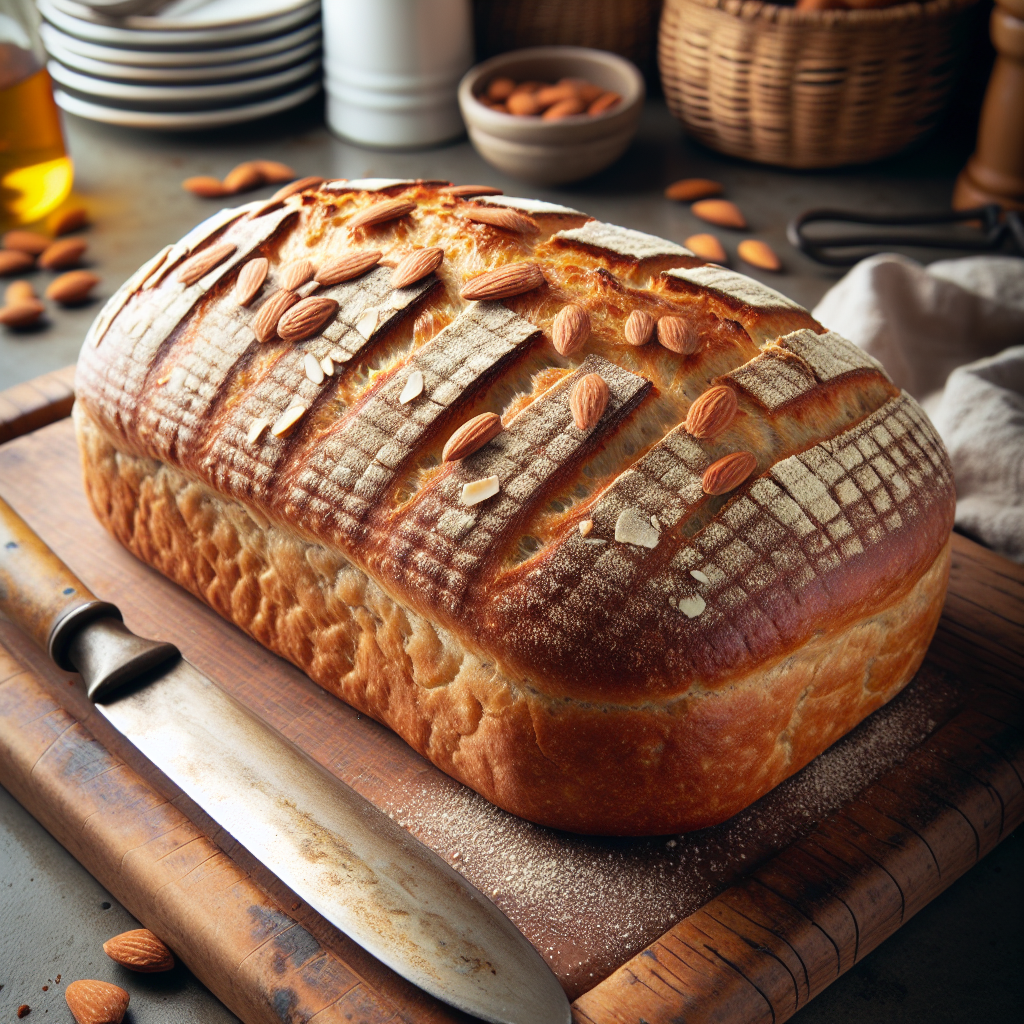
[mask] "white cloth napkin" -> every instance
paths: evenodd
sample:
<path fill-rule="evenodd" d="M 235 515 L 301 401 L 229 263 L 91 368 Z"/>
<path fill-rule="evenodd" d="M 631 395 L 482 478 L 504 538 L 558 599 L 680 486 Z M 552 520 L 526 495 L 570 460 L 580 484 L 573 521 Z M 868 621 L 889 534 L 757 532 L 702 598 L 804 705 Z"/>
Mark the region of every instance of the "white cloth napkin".
<path fill-rule="evenodd" d="M 895 382 L 922 403 L 945 442 L 953 464 L 957 493 L 956 527 L 1008 557 L 1024 563 L 1024 258 L 983 256 L 938 261 L 926 267 L 901 255 L 883 254 L 861 261 L 823 297 L 812 313 L 817 320 L 860 346 L 881 362 Z"/>

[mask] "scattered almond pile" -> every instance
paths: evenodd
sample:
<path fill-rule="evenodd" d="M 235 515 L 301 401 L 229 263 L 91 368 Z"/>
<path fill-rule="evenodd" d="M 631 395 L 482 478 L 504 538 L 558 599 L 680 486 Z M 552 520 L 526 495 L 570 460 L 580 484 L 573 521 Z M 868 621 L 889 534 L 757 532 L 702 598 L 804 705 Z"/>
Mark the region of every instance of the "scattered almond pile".
<path fill-rule="evenodd" d="M 77 305 L 87 300 L 100 279 L 96 274 L 83 269 L 69 270 L 81 262 L 88 246 L 84 239 L 59 237 L 88 225 L 88 213 L 81 207 L 73 207 L 57 212 L 49 218 L 46 225 L 49 235 L 34 231 L 18 229 L 7 232 L 3 237 L 0 252 L 0 277 L 10 277 L 39 270 L 64 271 L 52 280 L 45 290 L 45 298 L 66 306 Z M 0 309 L 0 323 L 15 329 L 28 327 L 37 323 L 45 311 L 45 306 L 37 295 L 31 282 L 17 279 L 6 287 L 3 305 Z"/>
<path fill-rule="evenodd" d="M 720 183 L 709 179 L 691 178 L 675 182 L 665 189 L 666 199 L 691 203 L 691 212 L 699 218 L 717 226 L 738 230 L 746 229 L 748 224 L 741 210 L 730 200 L 719 198 L 725 190 Z M 745 239 L 737 247 L 737 253 L 741 260 L 759 269 L 776 272 L 783 268 L 779 257 L 767 243 L 754 239 Z M 687 238 L 683 244 L 701 258 L 712 263 L 727 264 L 728 256 L 720 240 L 711 233 L 698 233 Z"/>
<path fill-rule="evenodd" d="M 268 160 L 255 160 L 241 163 L 228 172 L 223 180 L 210 176 L 197 176 L 188 178 L 183 181 L 182 186 L 185 190 L 204 198 L 217 198 L 254 190 L 269 184 L 282 184 L 293 181 L 297 176 L 291 168 L 280 162 Z"/>
<path fill-rule="evenodd" d="M 500 77 L 491 80 L 483 94 L 476 97 L 480 102 L 494 111 L 524 117 L 540 117 L 545 120 L 558 120 L 565 117 L 584 114 L 596 117 L 614 108 L 623 100 L 620 94 L 606 90 L 584 79 L 564 78 L 553 84 L 536 81 L 517 82 L 507 77 Z"/>

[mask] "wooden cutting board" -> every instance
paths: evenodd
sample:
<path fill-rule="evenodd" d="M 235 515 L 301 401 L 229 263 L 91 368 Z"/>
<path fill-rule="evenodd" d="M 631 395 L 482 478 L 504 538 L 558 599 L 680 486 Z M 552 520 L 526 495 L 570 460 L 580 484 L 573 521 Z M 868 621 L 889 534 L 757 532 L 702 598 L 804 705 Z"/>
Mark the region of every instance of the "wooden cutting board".
<path fill-rule="evenodd" d="M 1024 663 L 1024 571 L 961 537 L 954 538 L 954 568 L 946 611 L 928 659 L 907 691 L 793 778 L 726 824 L 689 835 L 632 840 L 579 837 L 531 825 L 498 810 L 424 761 L 392 733 L 350 709 L 121 549 L 95 522 L 84 499 L 70 420 L 63 419 L 0 447 L 0 491 L 97 595 L 117 603 L 136 632 L 177 643 L 186 657 L 341 778 L 402 823 L 495 900 L 543 954 L 571 996 L 579 1020 L 784 1020 L 969 868 L 1024 817 L 1021 668 Z M 1 624 L 0 641 L 15 658 L 0 677 L 0 780 L 139 918 L 163 935 L 210 988 L 246 1020 L 453 1019 L 457 1016 L 402 982 L 317 916 L 224 834 L 96 715 L 74 680 L 50 667 L 12 626 Z M 33 428 L 68 405 L 52 382 L 36 382 L 34 392 L 52 398 L 9 432 Z"/>

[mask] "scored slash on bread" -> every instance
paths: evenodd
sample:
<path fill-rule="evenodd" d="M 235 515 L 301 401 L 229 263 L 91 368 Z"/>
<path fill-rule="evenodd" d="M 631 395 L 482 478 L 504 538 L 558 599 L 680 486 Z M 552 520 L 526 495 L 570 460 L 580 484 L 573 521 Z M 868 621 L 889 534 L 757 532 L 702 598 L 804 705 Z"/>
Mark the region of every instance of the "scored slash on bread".
<path fill-rule="evenodd" d="M 926 417 L 872 359 L 772 288 L 701 259 L 679 244 L 597 221 L 567 207 L 501 196 L 464 198 L 446 184 L 371 180 L 318 184 L 267 210 L 255 203 L 211 218 L 134 275 L 96 319 L 79 362 L 75 413 L 90 495 L 101 519 L 124 543 L 357 708 L 390 725 L 436 764 L 502 806 L 536 821 L 581 831 L 633 834 L 703 827 L 729 816 L 805 763 L 906 684 L 919 662 L 941 607 L 953 504 L 949 461 Z M 465 213 L 488 205 L 532 218 L 538 229 L 527 234 L 472 224 Z M 314 268 L 315 295 L 303 298 L 281 286 L 286 269 L 304 259 Z M 191 284 L 179 277 L 186 262 L 228 245 L 232 250 Z M 404 261 L 436 249 L 444 262 L 406 286 Z M 269 268 L 247 306 L 242 279 L 258 259 Z"/>

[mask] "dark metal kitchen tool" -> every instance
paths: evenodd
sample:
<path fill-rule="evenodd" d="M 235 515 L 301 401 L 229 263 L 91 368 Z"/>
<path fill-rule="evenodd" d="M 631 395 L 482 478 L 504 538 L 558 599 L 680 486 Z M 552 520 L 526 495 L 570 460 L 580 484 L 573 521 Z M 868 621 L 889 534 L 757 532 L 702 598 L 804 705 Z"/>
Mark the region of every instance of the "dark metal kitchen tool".
<path fill-rule="evenodd" d="M 808 210 L 792 220 L 787 227 L 787 236 L 791 244 L 819 263 L 839 267 L 850 266 L 868 256 L 897 247 L 923 247 L 995 253 L 1002 250 L 1024 256 L 1024 221 L 1017 211 L 1004 212 L 996 203 L 971 209 L 924 214 L 878 215 L 830 209 Z M 844 234 L 806 232 L 807 226 L 825 222 L 910 229 L 934 228 L 954 224 L 981 224 L 972 233 L 960 233 L 913 230 Z M 851 252 L 832 252 L 828 250 L 855 250 Z"/>

